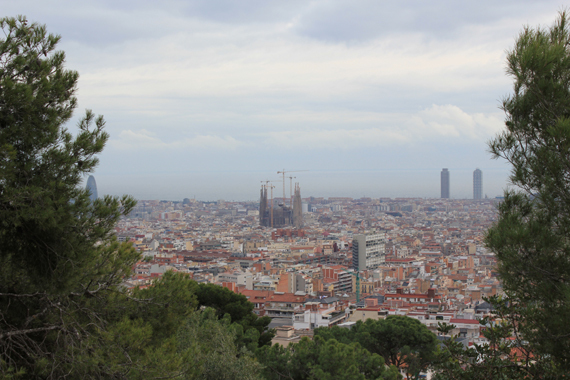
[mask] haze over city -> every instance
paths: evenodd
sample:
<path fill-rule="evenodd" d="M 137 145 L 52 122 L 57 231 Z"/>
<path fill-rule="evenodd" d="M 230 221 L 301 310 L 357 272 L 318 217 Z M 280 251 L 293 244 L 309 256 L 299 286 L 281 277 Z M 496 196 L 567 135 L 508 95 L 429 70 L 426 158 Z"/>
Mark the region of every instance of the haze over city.
<path fill-rule="evenodd" d="M 110 139 L 95 173 L 99 194 L 130 194 L 140 199 L 180 199 L 184 198 L 241 200 L 258 199 L 260 180 L 278 179 L 277 170 L 309 170 L 296 174 L 303 196 L 396 197 L 440 197 L 440 169 L 450 168 L 450 198 L 472 198 L 472 171 L 479 167 L 483 173 L 483 195 L 499 196 L 507 185 L 508 168 L 505 162 L 491 160 L 485 143 L 503 128 L 504 113 L 499 109 L 501 99 L 510 94 L 512 80 L 505 75 L 505 47 L 510 48 L 523 25 L 550 25 L 561 5 L 552 1 L 461 2 L 443 1 L 389 4 L 370 1 L 315 1 L 311 2 L 227 1 L 84 1 L 1 1 L 4 15 L 26 15 L 30 21 L 45 24 L 50 32 L 63 35 L 59 48 L 67 53 L 67 68 L 79 71 L 78 111 L 70 129 L 86 107 L 105 116 Z"/>

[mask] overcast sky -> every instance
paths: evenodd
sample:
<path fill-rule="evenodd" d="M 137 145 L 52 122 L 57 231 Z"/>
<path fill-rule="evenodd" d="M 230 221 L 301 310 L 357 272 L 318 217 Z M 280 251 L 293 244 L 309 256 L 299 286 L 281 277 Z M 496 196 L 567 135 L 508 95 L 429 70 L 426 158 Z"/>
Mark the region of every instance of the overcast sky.
<path fill-rule="evenodd" d="M 439 197 L 441 168 L 450 168 L 452 198 L 472 198 L 472 171 L 479 167 L 483 172 L 483 193 L 491 197 L 499 196 L 507 185 L 508 165 L 491 159 L 485 143 L 503 129 L 504 115 L 499 108 L 501 100 L 511 92 L 511 79 L 505 75 L 505 55 L 524 25 L 549 26 L 565 4 L 552 1 L 377 1 L 164 0 L 0 1 L 3 16 L 26 15 L 30 21 L 46 24 L 48 31 L 63 36 L 59 48 L 67 53 L 67 68 L 79 71 L 78 109 L 70 130 L 86 108 L 105 116 L 111 138 L 94 173 L 100 194 L 131 194 L 140 199 L 152 199 L 257 200 L 261 180 L 278 180 L 277 170 L 309 170 L 292 174 L 301 185 L 302 196 Z"/>

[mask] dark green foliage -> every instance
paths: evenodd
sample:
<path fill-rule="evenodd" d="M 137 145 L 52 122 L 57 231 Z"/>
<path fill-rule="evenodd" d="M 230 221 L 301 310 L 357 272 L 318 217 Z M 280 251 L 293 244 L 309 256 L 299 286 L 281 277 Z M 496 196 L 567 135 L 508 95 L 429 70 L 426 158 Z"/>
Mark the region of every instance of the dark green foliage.
<path fill-rule="evenodd" d="M 484 318 L 479 322 L 484 327 L 483 334 L 488 340 L 488 344 L 482 344 L 465 347 L 456 336 L 451 337 L 443 342 L 444 347 L 440 352 L 435 367 L 438 374 L 437 379 L 462 379 L 467 380 L 506 379 L 553 379 L 564 378 L 563 373 L 549 356 L 540 354 L 518 333 L 516 328 L 521 322 L 521 315 L 517 311 L 517 307 L 509 304 L 497 296 L 487 300 L 495 305 L 494 316 Z M 447 336 L 454 326 L 440 323 L 439 330 L 443 335 Z"/>
<path fill-rule="evenodd" d="M 168 271 L 161 278 L 157 280 L 150 286 L 144 289 L 135 289 L 130 300 L 125 304 L 129 306 L 128 318 L 133 319 L 140 318 L 150 325 L 152 332 L 152 340 L 154 344 L 158 344 L 164 340 L 169 338 L 175 335 L 179 328 L 192 314 L 195 311 L 198 304 L 196 295 L 197 283 L 184 274 Z"/>
<path fill-rule="evenodd" d="M 259 350 L 257 356 L 259 360 L 265 367 L 263 374 L 266 380 L 280 380 L 284 379 L 301 380 L 309 379 L 322 380 L 338 380 L 397 379 L 401 378 L 395 367 L 387 367 L 381 356 L 369 352 L 361 347 L 358 343 L 344 344 L 332 339 L 326 340 L 319 336 L 315 336 L 313 341 L 304 337 L 299 343 L 290 345 L 286 348 L 280 345 L 276 345 L 269 347 L 264 347 Z"/>
<path fill-rule="evenodd" d="M 239 346 L 244 346 L 254 352 L 257 347 L 270 344 L 272 339 L 275 335 L 274 330 L 268 330 L 267 326 L 271 323 L 271 317 L 259 317 L 253 313 L 254 305 L 243 295 L 235 293 L 228 289 L 214 284 L 199 284 L 197 291 L 197 296 L 200 306 L 210 307 L 214 309 L 219 318 L 229 315 L 232 321 L 238 324 L 242 327 L 236 331 Z"/>
<path fill-rule="evenodd" d="M 505 201 L 498 206 L 498 221 L 487 233 L 486 244 L 497 256 L 498 270 L 505 292 L 504 299 L 492 298 L 497 316 L 483 322 L 489 324 L 484 334 L 491 342 L 487 345 L 465 349 L 449 340 L 440 364 L 441 378 L 458 379 L 519 379 L 538 378 L 549 379 L 566 378 L 570 370 L 570 263 L 570 106 L 570 28 L 567 14 L 563 11 L 553 26 L 547 29 L 525 27 L 507 58 L 507 72 L 514 78 L 514 93 L 503 101 L 502 107 L 506 114 L 506 130 L 489 143 L 493 157 L 506 159 L 512 166 L 510 179 L 516 190 L 505 191 Z"/>
<path fill-rule="evenodd" d="M 416 376 L 433 362 L 437 349 L 437 337 L 418 320 L 404 316 L 389 316 L 385 319 L 375 320 L 369 319 L 364 322 L 359 321 L 350 329 L 334 326 L 330 328 L 321 328 L 315 329 L 315 335 L 327 339 L 335 339 L 346 344 L 357 342 L 364 348 L 383 357 L 386 363 L 405 370 L 411 376 Z"/>
<path fill-rule="evenodd" d="M 75 92 L 78 73 L 63 68 L 64 52 L 53 52 L 60 37 L 46 34 L 45 28 L 34 24 L 28 26 L 24 19 L 1 19 L 0 26 L 7 35 L 0 43 L 0 210 L 2 249 L 0 258 L 16 269 L 25 267 L 33 286 L 50 286 L 49 290 L 64 291 L 78 280 L 77 264 L 87 267 L 93 264 L 91 255 L 79 255 L 82 248 L 92 249 L 93 242 L 104 239 L 122 211 L 119 207 L 119 200 L 108 198 L 92 206 L 84 189 L 78 187 L 85 173 L 92 172 L 97 162 L 96 154 L 101 152 L 109 136 L 103 131 L 104 121 L 90 112 L 81 120 L 76 138 L 62 126 L 71 116 L 76 104 Z M 129 208 L 135 203 L 131 198 L 123 198 L 123 206 Z"/>
<path fill-rule="evenodd" d="M 0 19 L 3 35 L 0 41 L 0 378 L 97 379 L 103 378 L 126 379 L 177 378 L 197 379 L 218 378 L 254 379 L 259 368 L 248 352 L 270 342 L 273 333 L 267 330 L 269 318 L 258 318 L 252 312 L 253 306 L 245 298 L 220 287 L 199 286 L 186 275 L 168 272 L 148 288 L 129 291 L 122 285 L 140 256 L 130 244 L 117 242 L 113 235 L 114 226 L 121 216 L 128 214 L 135 205 L 135 200 L 127 196 L 120 198 L 106 196 L 91 203 L 88 191 L 81 186 L 82 179 L 94 170 L 108 137 L 104 130 L 105 121 L 88 110 L 73 133 L 64 127 L 76 106 L 75 93 L 78 73 L 64 69 L 64 53 L 55 51 L 59 37 L 47 34 L 45 27 L 20 19 Z M 195 312 L 197 305 L 212 305 L 217 311 Z"/>
<path fill-rule="evenodd" d="M 237 344 L 240 325 L 231 323 L 229 314 L 219 320 L 214 310 L 210 308 L 196 312 L 197 301 L 195 293 L 198 285 L 185 274 L 168 272 L 146 289 L 136 289 L 132 295 L 121 302 L 123 308 L 117 316 L 118 320 L 108 320 L 111 327 L 106 335 L 107 340 L 103 347 L 104 351 L 99 352 L 100 362 L 107 366 L 107 372 L 119 377 L 131 379 L 170 378 L 193 379 L 256 379 L 261 367 L 254 360 L 251 352 Z M 128 374 L 120 371 L 127 366 Z M 124 357 L 128 354 L 128 362 Z"/>
<path fill-rule="evenodd" d="M 238 294 L 226 288 L 213 284 L 199 284 L 197 291 L 197 295 L 200 305 L 205 306 L 212 307 L 216 312 L 219 317 L 223 317 L 225 314 L 229 314 L 233 322 L 239 321 L 245 318 L 253 312 L 254 305 L 248 301 L 244 295 Z"/>
<path fill-rule="evenodd" d="M 103 130 L 104 120 L 88 111 L 79 123 L 75 136 L 62 126 L 70 118 L 76 105 L 75 91 L 78 73 L 64 69 L 64 54 L 54 50 L 60 37 L 46 34 L 45 27 L 29 23 L 23 18 L 14 19 L 4 18 L 0 22 L 3 32 L 0 44 L 0 374 L 25 373 L 27 377 L 49 378 L 91 376 L 97 377 L 105 371 L 95 365 L 90 352 L 96 351 L 107 328 L 105 316 L 111 301 L 120 290 L 119 285 L 139 256 L 129 245 L 114 242 L 112 231 L 119 217 L 129 212 L 136 202 L 130 197 L 117 198 L 105 197 L 92 203 L 87 192 L 80 185 L 85 175 L 93 171 L 108 136 Z"/>
<path fill-rule="evenodd" d="M 260 379 L 261 365 L 256 361 L 251 352 L 243 348 L 239 349 L 236 343 L 236 333 L 228 315 L 224 318 L 218 319 L 213 309 L 208 308 L 204 310 L 193 313 L 186 321 L 179 330 L 177 336 L 179 352 L 183 353 L 188 359 L 185 364 L 187 368 L 184 377 L 193 379 L 232 380 L 249 380 Z"/>
<path fill-rule="evenodd" d="M 514 78 L 514 93 L 502 103 L 506 116 L 506 130 L 489 144 L 495 158 L 503 158 L 512 164 L 511 181 L 520 190 L 506 192 L 504 202 L 500 205 L 498 222 L 489 230 L 486 240 L 487 246 L 496 253 L 499 264 L 499 273 L 507 296 L 519 316 L 518 331 L 528 340 L 537 353 L 550 355 L 561 368 L 570 373 L 570 325 L 567 321 L 570 314 L 570 200 L 570 95 L 570 28 L 566 13 L 561 13 L 555 24 L 549 29 L 525 28 L 519 36 L 513 49 L 508 55 L 508 73 Z"/>

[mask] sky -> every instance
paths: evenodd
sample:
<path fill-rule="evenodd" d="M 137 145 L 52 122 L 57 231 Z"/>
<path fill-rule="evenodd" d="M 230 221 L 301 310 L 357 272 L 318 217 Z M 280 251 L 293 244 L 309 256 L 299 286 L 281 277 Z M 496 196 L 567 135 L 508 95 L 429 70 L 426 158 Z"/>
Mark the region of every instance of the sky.
<path fill-rule="evenodd" d="M 26 15 L 29 21 L 45 24 L 49 32 L 63 36 L 58 48 L 66 52 L 66 68 L 79 71 L 78 108 L 67 127 L 72 131 L 87 108 L 104 116 L 110 138 L 94 174 L 100 194 L 130 194 L 140 199 L 258 200 L 261 181 L 281 179 L 278 171 L 286 170 L 300 184 L 302 196 L 391 197 L 440 197 L 440 169 L 449 168 L 452 198 L 472 198 L 472 173 L 477 167 L 483 171 L 483 193 L 491 197 L 500 196 L 508 185 L 509 166 L 502 160 L 493 160 L 486 144 L 503 129 L 504 114 L 500 109 L 501 101 L 512 92 L 512 80 L 505 73 L 505 56 L 524 26 L 550 26 L 565 5 L 554 1 L 382 1 L 160 0 L 93 0 L 71 1 L 33 0 L 0 0 L 2 16 Z M 282 183 L 276 182 L 275 197 L 282 193 Z M 290 178 L 285 181 L 289 197 Z"/>

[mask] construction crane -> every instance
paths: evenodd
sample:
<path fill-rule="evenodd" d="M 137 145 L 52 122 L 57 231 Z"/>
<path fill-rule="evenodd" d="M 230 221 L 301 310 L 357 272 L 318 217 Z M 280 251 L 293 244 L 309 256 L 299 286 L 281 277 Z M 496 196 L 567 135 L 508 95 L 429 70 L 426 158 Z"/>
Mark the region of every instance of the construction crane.
<path fill-rule="evenodd" d="M 288 173 L 297 172 L 310 171 L 308 170 L 300 170 L 286 171 L 284 168 L 283 171 L 278 171 L 277 174 L 282 174 L 283 176 L 283 202 L 285 206 L 285 201 L 286 197 L 285 192 L 285 174 Z M 292 203 L 290 206 L 292 207 Z"/>
<path fill-rule="evenodd" d="M 355 277 L 356 279 L 356 300 L 358 304 L 360 301 L 361 292 L 360 281 L 360 276 L 358 271 L 356 271 L 356 274 L 347 270 L 342 269 L 344 270 L 343 271 L 348 273 Z"/>

